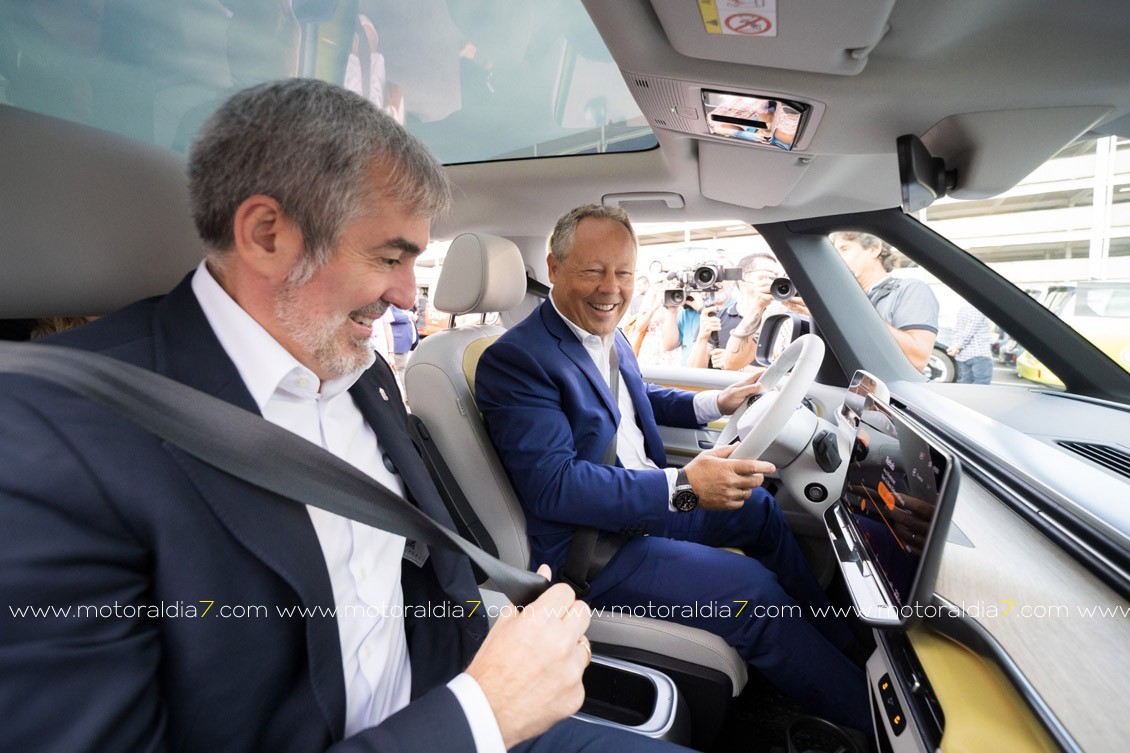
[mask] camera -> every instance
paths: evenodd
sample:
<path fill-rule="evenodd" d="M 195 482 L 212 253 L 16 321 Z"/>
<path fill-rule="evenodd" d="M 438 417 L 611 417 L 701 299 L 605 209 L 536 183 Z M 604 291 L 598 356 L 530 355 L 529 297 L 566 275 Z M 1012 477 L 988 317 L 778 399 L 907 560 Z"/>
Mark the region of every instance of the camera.
<path fill-rule="evenodd" d="M 788 277 L 778 277 L 773 280 L 771 284 L 770 289 L 773 299 L 777 301 L 785 301 L 795 296 L 796 292 L 795 286 Z"/>
<path fill-rule="evenodd" d="M 708 305 L 713 304 L 713 293 L 719 289 L 722 281 L 742 279 L 742 270 L 738 267 L 727 267 L 712 263 L 705 263 L 698 266 L 670 272 L 667 279 L 673 281 L 672 286 L 664 291 L 664 305 L 669 307 L 682 306 L 688 291 L 698 291 L 703 293 L 704 302 Z"/>

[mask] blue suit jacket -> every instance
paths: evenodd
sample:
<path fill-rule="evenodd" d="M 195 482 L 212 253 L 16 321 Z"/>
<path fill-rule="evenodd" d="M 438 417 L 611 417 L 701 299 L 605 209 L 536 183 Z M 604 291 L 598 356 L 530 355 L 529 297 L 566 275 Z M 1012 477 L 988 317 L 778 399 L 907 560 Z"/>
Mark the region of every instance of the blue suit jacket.
<path fill-rule="evenodd" d="M 210 751 L 471 750 L 474 744 L 462 709 L 444 683 L 464 668 L 487 630 L 485 618 L 407 618 L 414 702 L 381 724 L 342 743 L 345 703 L 339 637 L 333 617 L 280 616 L 275 607 L 333 607 L 332 584 L 307 510 L 217 471 L 75 394 L 31 378 L 4 377 L 0 379 L 0 709 L 4 747 L 14 750 L 129 751 L 174 749 Z M 208 324 L 186 280 L 168 296 L 142 302 L 54 339 L 55 343 L 95 350 L 154 370 L 254 412 L 257 408 Z M 452 524 L 405 432 L 405 413 L 391 372 L 380 359 L 350 391 L 422 510 L 446 525 Z M 462 607 L 480 597 L 464 557 L 433 549 L 422 569 L 404 561 L 402 580 L 407 604 L 451 602 Z M 11 607 L 71 608 L 68 617 L 14 617 Z M 265 616 L 224 619 L 220 607 L 267 607 Z M 110 616 L 117 602 L 117 617 L 77 616 L 78 605 L 103 606 Z M 138 614 L 137 605 L 155 605 L 160 615 Z M 187 618 L 188 606 L 202 612 L 211 601 L 207 616 Z"/>
<path fill-rule="evenodd" d="M 534 565 L 545 561 L 559 572 L 576 526 L 589 526 L 608 531 L 627 531 L 662 535 L 667 525 L 669 495 L 666 474 L 661 470 L 632 470 L 600 463 L 620 421 L 620 412 L 608 386 L 580 341 L 547 300 L 527 318 L 504 334 L 483 353 L 476 376 L 476 399 L 496 448 L 525 509 Z M 615 343 L 620 364 L 621 380 L 631 396 L 645 440 L 646 455 L 661 469 L 667 465 L 658 426 L 697 427 L 692 393 L 644 384 L 635 356 L 624 337 L 617 332 Z"/>

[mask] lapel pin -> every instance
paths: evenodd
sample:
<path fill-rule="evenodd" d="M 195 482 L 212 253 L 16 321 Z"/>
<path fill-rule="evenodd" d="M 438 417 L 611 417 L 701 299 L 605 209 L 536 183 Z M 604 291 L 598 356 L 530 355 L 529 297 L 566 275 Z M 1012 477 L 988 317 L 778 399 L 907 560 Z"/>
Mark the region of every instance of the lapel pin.
<path fill-rule="evenodd" d="M 385 402 L 389 400 L 389 398 L 386 392 L 383 387 L 379 387 L 379 393 L 382 398 Z"/>

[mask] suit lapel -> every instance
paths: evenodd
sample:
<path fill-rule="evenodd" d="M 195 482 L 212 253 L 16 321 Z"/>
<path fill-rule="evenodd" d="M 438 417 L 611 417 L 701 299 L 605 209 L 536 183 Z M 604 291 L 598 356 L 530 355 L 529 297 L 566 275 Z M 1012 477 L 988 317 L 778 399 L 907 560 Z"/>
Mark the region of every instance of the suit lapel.
<path fill-rule="evenodd" d="M 211 509 L 236 539 L 293 587 L 305 607 L 333 605 L 333 592 L 320 545 L 306 509 L 223 473 L 166 442 L 167 449 L 188 474 Z M 258 410 L 235 367 L 216 338 L 190 287 L 191 275 L 156 305 L 154 313 L 155 371 L 257 414 Z M 309 660 L 315 693 L 334 739 L 340 739 L 344 730 L 345 695 L 339 637 L 335 620 L 310 620 L 306 620 Z"/>
<path fill-rule="evenodd" d="M 548 298 L 541 306 L 541 315 L 547 329 L 558 341 L 558 346 L 563 354 L 572 361 L 586 377 L 608 411 L 611 415 L 614 427 L 619 424 L 620 413 L 617 401 L 612 395 L 608 384 L 597 368 L 591 356 L 573 332 L 557 313 Z M 618 349 L 618 356 L 622 352 Z"/>
<path fill-rule="evenodd" d="M 625 337 L 617 330 L 614 342 L 620 364 L 621 380 L 627 388 L 637 415 L 637 421 L 644 436 L 646 455 L 661 468 L 666 467 L 666 457 L 643 379 L 635 356 Z M 607 383 L 601 375 L 588 352 L 558 314 L 550 301 L 546 300 L 539 309 L 545 328 L 558 340 L 558 347 L 585 375 L 611 415 L 614 426 L 618 426 L 621 416 L 618 403 L 613 397 Z"/>

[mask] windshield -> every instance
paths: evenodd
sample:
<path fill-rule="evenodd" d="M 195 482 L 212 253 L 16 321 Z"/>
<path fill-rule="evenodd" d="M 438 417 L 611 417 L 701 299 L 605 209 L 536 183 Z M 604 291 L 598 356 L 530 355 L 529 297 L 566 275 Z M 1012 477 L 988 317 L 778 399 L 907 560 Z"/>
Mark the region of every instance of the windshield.
<path fill-rule="evenodd" d="M 0 102 L 109 130 L 186 153 L 196 131 L 221 102 L 235 90 L 269 80 L 298 75 L 334 81 L 367 97 L 419 136 L 447 164 L 501 159 L 649 149 L 657 142 L 579 0 L 541 0 L 537 3 L 471 2 L 464 0 L 193 0 L 168 4 L 143 0 L 0 0 Z"/>
<path fill-rule="evenodd" d="M 943 200 L 918 213 L 918 218 L 966 250 L 1049 309 L 1123 369 L 1130 370 L 1130 141 L 1110 137 L 1070 145 L 1005 194 L 984 200 Z M 643 365 L 747 368 L 754 355 L 752 346 L 734 356 L 725 354 L 730 333 L 747 317 L 752 326 L 762 317 L 788 310 L 790 302 L 771 299 L 769 283 L 781 272 L 767 243 L 748 225 L 732 221 L 656 225 L 637 224 L 640 246 L 637 275 L 637 298 L 623 326 L 647 328 L 638 357 Z M 1062 390 L 1063 382 L 1007 331 L 966 305 L 965 300 L 881 238 L 867 237 L 867 247 L 883 243 L 885 263 L 859 268 L 859 232 L 830 239 L 891 328 L 918 334 L 896 336 L 912 363 L 933 381 L 1033 385 Z M 679 281 L 699 265 L 744 266 L 738 278 L 719 274 L 719 282 L 685 305 L 678 322 L 678 335 L 662 340 L 664 289 L 687 286 Z M 706 348 L 694 350 L 696 333 L 701 333 L 699 311 L 712 307 L 722 321 Z"/>

